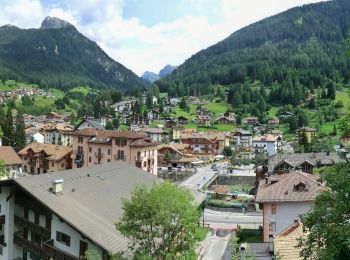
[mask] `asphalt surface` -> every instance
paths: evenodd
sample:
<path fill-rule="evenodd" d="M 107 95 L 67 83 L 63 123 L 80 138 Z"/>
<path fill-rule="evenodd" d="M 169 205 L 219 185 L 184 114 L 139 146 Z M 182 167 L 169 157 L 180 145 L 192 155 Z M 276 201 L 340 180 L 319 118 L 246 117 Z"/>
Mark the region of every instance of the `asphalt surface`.
<path fill-rule="evenodd" d="M 227 163 L 218 163 L 216 164 L 218 167 L 218 171 L 214 171 L 211 169 L 211 165 L 207 166 L 199 167 L 197 167 L 197 173 L 196 173 L 187 179 L 182 182 L 181 185 L 190 189 L 192 189 L 196 190 L 202 188 L 210 178 L 211 179 L 214 175 L 219 173 L 219 171 L 223 171 L 223 166 Z"/>
<path fill-rule="evenodd" d="M 253 227 L 254 226 L 258 226 L 263 224 L 263 217 L 261 212 L 255 213 L 241 213 L 227 212 L 215 211 L 207 209 L 205 209 L 204 216 L 204 221 L 206 224 L 210 224 L 210 227 L 225 228 L 236 228 L 238 224 L 239 225 L 249 226 Z M 203 219 L 203 215 L 200 220 L 202 224 Z"/>

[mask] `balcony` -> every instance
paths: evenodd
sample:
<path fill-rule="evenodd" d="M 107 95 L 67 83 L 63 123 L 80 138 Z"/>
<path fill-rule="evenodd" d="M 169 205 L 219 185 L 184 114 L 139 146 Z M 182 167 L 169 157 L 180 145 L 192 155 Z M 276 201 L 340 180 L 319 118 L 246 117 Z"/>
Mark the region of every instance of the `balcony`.
<path fill-rule="evenodd" d="M 95 156 L 99 158 L 102 158 L 104 154 L 102 153 L 95 152 Z"/>
<path fill-rule="evenodd" d="M 52 259 L 69 260 L 79 260 L 79 258 L 69 254 L 55 247 L 54 248 L 54 243 L 53 239 L 50 240 L 43 243 L 44 253 L 45 258 L 43 259 Z"/>
<path fill-rule="evenodd" d="M 80 156 L 84 155 L 84 151 L 80 150 L 74 150 L 74 154 L 77 155 L 82 155 Z"/>
<path fill-rule="evenodd" d="M 144 160 L 146 158 L 142 156 L 136 156 L 135 159 L 136 162 L 140 162 Z"/>
<path fill-rule="evenodd" d="M 125 156 L 123 157 L 116 155 L 114 155 L 114 159 L 116 160 L 120 160 L 125 161 L 126 160 Z"/>
<path fill-rule="evenodd" d="M 1 215 L 0 218 L 0 224 L 5 224 L 5 215 Z"/>
<path fill-rule="evenodd" d="M 43 248 L 38 244 L 30 241 L 23 237 L 23 235 L 21 232 L 18 232 L 14 233 L 14 243 L 23 248 L 45 259 L 45 252 Z"/>
<path fill-rule="evenodd" d="M 42 237 L 46 238 L 50 238 L 51 237 L 51 233 L 50 230 L 32 222 L 31 222 L 24 218 L 19 217 L 15 215 L 14 218 L 14 223 L 23 227 L 26 229 L 30 230 L 30 231 L 42 236 Z"/>

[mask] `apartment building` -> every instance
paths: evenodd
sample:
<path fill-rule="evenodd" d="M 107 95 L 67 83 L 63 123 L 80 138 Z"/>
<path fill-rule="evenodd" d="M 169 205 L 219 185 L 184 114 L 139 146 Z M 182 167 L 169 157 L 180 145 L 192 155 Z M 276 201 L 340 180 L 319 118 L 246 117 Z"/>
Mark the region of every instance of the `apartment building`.
<path fill-rule="evenodd" d="M 330 166 L 336 163 L 347 163 L 346 153 L 328 152 L 320 152 L 318 153 L 300 153 L 282 154 L 278 154 L 274 156 L 269 157 L 268 162 L 268 172 L 271 174 L 276 174 L 289 173 L 293 171 L 298 170 L 309 173 L 313 173 L 313 169 L 316 167 Z"/>
<path fill-rule="evenodd" d="M 254 137 L 252 141 L 252 145 L 255 153 L 257 154 L 260 153 L 265 153 L 271 156 L 275 155 L 281 143 L 281 138 L 277 136 L 269 134 L 265 135 L 259 135 Z"/>
<path fill-rule="evenodd" d="M 218 150 L 219 145 L 216 142 L 209 139 L 203 135 L 199 134 L 191 134 L 189 135 L 183 135 L 182 138 L 182 143 L 185 144 L 189 145 L 190 150 L 189 148 L 191 154 L 198 156 L 205 157 L 211 157 L 215 156 Z"/>
<path fill-rule="evenodd" d="M 250 148 L 252 145 L 252 135 L 254 135 L 250 132 L 242 129 L 236 129 L 235 131 L 231 132 L 231 146 L 244 147 Z"/>
<path fill-rule="evenodd" d="M 39 174 L 43 173 L 56 172 L 66 170 L 72 168 L 72 148 L 65 146 L 61 146 L 52 144 L 32 143 L 24 148 L 20 151 L 18 153 L 22 161 L 22 168 L 24 172 L 32 174 Z"/>
<path fill-rule="evenodd" d="M 122 215 L 122 198 L 129 197 L 136 186 L 141 184 L 151 186 L 157 178 L 153 175 L 131 166 L 122 161 L 107 164 L 78 169 L 59 172 L 52 174 L 30 175 L 0 182 L 0 223 L 2 227 L 0 231 L 0 260 L 19 259 L 53 259 L 74 260 L 85 259 L 84 255 L 87 250 L 96 252 L 98 256 L 94 259 L 99 260 L 106 259 L 109 253 L 114 253 L 127 250 L 128 239 L 116 230 L 115 223 Z"/>
<path fill-rule="evenodd" d="M 279 175 L 275 175 L 260 181 L 257 192 L 256 198 L 256 202 L 260 204 L 263 209 L 263 236 L 264 242 L 268 242 L 278 234 L 294 223 L 295 221 L 300 220 L 300 215 L 309 211 L 314 204 L 316 197 L 321 191 L 325 189 L 324 185 L 318 181 L 314 175 L 308 174 L 300 171 L 296 171 L 289 174 Z"/>
<path fill-rule="evenodd" d="M 41 128 L 40 132 L 44 137 L 44 143 L 49 144 L 53 144 L 65 146 L 71 146 L 72 144 L 72 134 L 74 130 L 74 127 L 66 123 L 61 123 L 57 124 L 53 123 L 47 123 Z"/>
<path fill-rule="evenodd" d="M 111 162 L 119 160 L 123 160 L 129 164 L 137 167 L 154 174 L 157 175 L 157 146 L 159 143 L 151 141 L 149 137 L 144 136 L 142 133 L 138 133 L 127 131 L 114 131 L 90 128 L 83 129 L 73 133 L 73 157 L 74 161 L 73 165 L 73 169 L 83 167 Z"/>
<path fill-rule="evenodd" d="M 316 130 L 315 128 L 303 127 L 296 130 L 296 140 L 298 143 L 302 143 L 304 136 L 305 136 L 308 143 L 313 143 L 316 139 Z"/>

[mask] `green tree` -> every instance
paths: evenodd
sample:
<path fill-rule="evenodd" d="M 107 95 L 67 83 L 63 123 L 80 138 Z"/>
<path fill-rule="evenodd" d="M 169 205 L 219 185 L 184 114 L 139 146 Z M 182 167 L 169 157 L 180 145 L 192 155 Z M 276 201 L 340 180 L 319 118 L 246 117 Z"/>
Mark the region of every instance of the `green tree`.
<path fill-rule="evenodd" d="M 158 184 L 156 183 L 149 189 L 144 185 L 136 187 L 129 200 L 123 200 L 123 214 L 116 227 L 121 233 L 129 239 L 129 249 L 136 255 L 146 256 L 153 259 L 167 259 L 173 258 L 177 255 L 182 255 L 193 250 L 195 239 L 195 235 L 194 231 L 198 221 L 199 213 L 196 205 L 194 205 L 192 195 L 186 190 L 169 183 L 166 182 Z"/>
<path fill-rule="evenodd" d="M 21 99 L 23 106 L 31 106 L 33 105 L 33 101 L 29 96 L 25 95 L 21 98 Z"/>
<path fill-rule="evenodd" d="M 13 145 L 14 145 L 16 150 L 18 151 L 25 147 L 26 145 L 25 125 L 23 118 L 23 115 L 19 112 L 18 112 L 15 120 L 15 124 L 13 138 Z"/>
<path fill-rule="evenodd" d="M 188 106 L 185 98 L 183 96 L 179 104 L 179 106 L 181 109 L 186 110 Z"/>
<path fill-rule="evenodd" d="M 233 152 L 231 148 L 232 147 L 226 146 L 225 146 L 222 152 L 225 157 L 227 158 L 231 156 L 232 156 Z"/>
<path fill-rule="evenodd" d="M 2 124 L 4 140 L 3 141 L 3 145 L 5 145 L 12 146 L 13 142 L 13 137 L 14 133 L 13 126 L 14 125 L 13 122 L 12 110 L 9 108 L 8 108 L 3 125 Z"/>
<path fill-rule="evenodd" d="M 334 82 L 332 82 L 332 81 L 328 83 L 327 86 L 327 98 L 333 100 L 335 100 L 336 95 L 336 91 L 335 87 Z"/>
<path fill-rule="evenodd" d="M 0 177 L 3 177 L 7 175 L 7 170 L 5 161 L 1 160 L 0 161 Z"/>
<path fill-rule="evenodd" d="M 350 111 L 348 111 L 338 122 L 338 128 L 343 136 L 346 136 L 350 135 Z"/>
<path fill-rule="evenodd" d="M 105 129 L 108 130 L 113 130 L 114 129 L 113 125 L 111 121 L 108 121 L 106 124 Z"/>
<path fill-rule="evenodd" d="M 349 197 L 350 185 L 350 163 L 346 164 L 337 164 L 333 166 L 323 168 L 320 172 L 322 180 L 326 183 L 327 188 L 317 196 L 314 207 L 307 213 L 300 218 L 303 224 L 303 230 L 307 235 L 298 244 L 301 249 L 301 254 L 304 259 L 316 259 L 325 260 L 350 259 L 350 225 L 349 221 L 350 211 Z"/>

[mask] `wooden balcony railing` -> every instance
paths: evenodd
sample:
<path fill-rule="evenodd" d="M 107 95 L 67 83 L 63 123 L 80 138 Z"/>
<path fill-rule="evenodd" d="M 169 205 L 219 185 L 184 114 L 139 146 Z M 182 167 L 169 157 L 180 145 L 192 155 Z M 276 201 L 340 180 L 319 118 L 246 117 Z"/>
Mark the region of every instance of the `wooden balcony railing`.
<path fill-rule="evenodd" d="M 23 237 L 23 235 L 21 232 L 17 232 L 15 233 L 14 234 L 14 243 L 23 248 L 43 258 L 45 257 L 45 253 L 43 248 L 40 245 L 33 242 Z"/>
<path fill-rule="evenodd" d="M 14 218 L 14 223 L 23 227 L 45 238 L 50 238 L 51 236 L 51 232 L 50 230 L 39 225 L 29 221 L 26 219 L 19 217 L 15 215 Z"/>
<path fill-rule="evenodd" d="M 51 240 L 44 242 L 43 245 L 45 257 L 45 259 L 51 259 L 68 260 L 79 260 L 79 258 L 69 254 L 55 247 L 52 238 Z"/>

